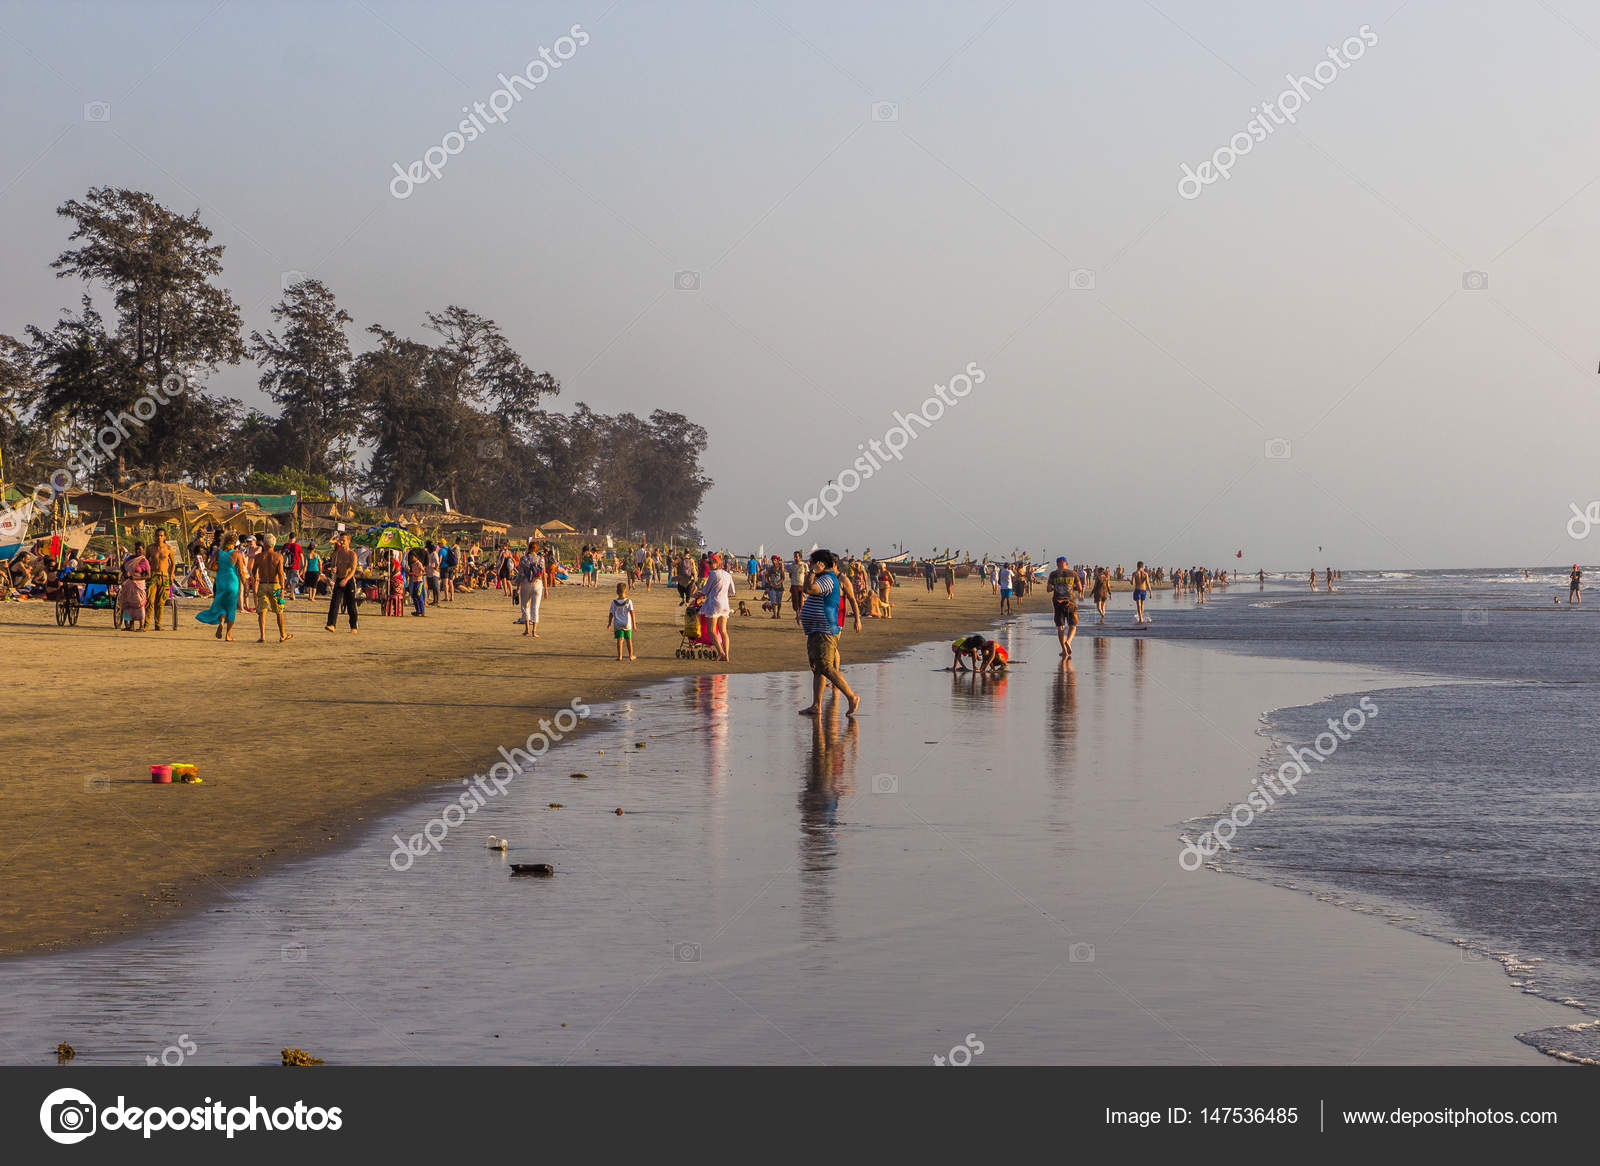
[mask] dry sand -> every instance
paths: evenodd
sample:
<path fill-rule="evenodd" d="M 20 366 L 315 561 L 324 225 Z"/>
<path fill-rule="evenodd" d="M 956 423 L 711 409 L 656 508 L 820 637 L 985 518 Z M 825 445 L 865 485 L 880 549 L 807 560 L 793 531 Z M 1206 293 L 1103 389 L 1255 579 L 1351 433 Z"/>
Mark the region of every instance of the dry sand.
<path fill-rule="evenodd" d="M 237 625 L 234 643 L 222 643 L 192 617 L 204 604 L 184 600 L 177 631 L 117 633 L 108 612 L 85 609 L 76 628 L 57 628 L 52 605 L 34 601 L 0 605 L 12 699 L 0 735 L 0 809 L 8 828 L 0 853 L 8 884 L 0 912 L 0 956 L 59 947 L 128 932 L 206 902 L 237 878 L 257 876 L 272 864 L 338 844 L 357 822 L 443 782 L 483 771 L 501 743 L 514 744 L 575 697 L 596 705 L 661 680 L 689 673 L 803 670 L 805 642 L 791 618 L 733 618 L 733 665 L 674 658 L 681 618 L 675 588 L 635 592 L 638 662 L 618 664 L 604 619 L 615 580 L 596 589 L 559 588 L 544 602 L 538 639 L 522 636 L 514 608 L 499 591 L 463 595 L 423 617 L 383 618 L 375 604 L 363 605 L 359 635 L 325 632 L 326 601 L 291 605 L 289 642 L 258 644 L 254 615 Z M 893 620 L 864 620 L 861 635 L 846 629 L 841 651 L 846 665 L 984 626 L 997 615 L 996 596 L 977 580 L 961 580 L 952 601 L 912 580 L 896 590 Z M 175 760 L 197 764 L 203 784 L 152 785 L 148 766 Z M 1023 609 L 1046 608 L 1047 593 L 1037 588 Z"/>

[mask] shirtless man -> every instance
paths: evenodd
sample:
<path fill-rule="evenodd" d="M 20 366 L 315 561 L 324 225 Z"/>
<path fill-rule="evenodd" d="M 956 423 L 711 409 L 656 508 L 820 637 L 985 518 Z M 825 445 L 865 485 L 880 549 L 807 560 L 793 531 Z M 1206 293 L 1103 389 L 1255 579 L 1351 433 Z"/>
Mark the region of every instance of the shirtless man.
<path fill-rule="evenodd" d="M 1143 625 L 1150 622 L 1145 612 L 1145 602 L 1150 592 L 1150 580 L 1149 573 L 1142 561 L 1138 561 L 1132 578 L 1133 590 L 1133 595 L 1136 611 L 1136 623 Z"/>
<path fill-rule="evenodd" d="M 1574 564 L 1569 577 L 1569 604 L 1581 603 L 1581 587 L 1582 571 L 1578 564 Z"/>
<path fill-rule="evenodd" d="M 292 637 L 286 632 L 283 611 L 283 588 L 285 581 L 283 556 L 275 550 L 275 536 L 268 532 L 262 536 L 262 548 L 252 560 L 249 573 L 250 589 L 256 596 L 259 634 L 257 643 L 265 643 L 266 614 L 270 609 L 276 616 L 280 644 Z"/>
<path fill-rule="evenodd" d="M 170 594 L 175 565 L 175 554 L 172 546 L 167 540 L 165 530 L 158 528 L 150 555 L 152 574 L 148 582 L 150 626 L 155 630 L 161 630 L 162 613 Z"/>

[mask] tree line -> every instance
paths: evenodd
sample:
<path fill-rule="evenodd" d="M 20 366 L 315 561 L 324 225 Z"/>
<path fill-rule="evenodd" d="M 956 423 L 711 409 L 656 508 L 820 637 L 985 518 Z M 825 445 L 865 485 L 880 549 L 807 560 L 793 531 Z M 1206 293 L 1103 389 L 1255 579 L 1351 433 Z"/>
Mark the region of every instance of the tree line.
<path fill-rule="evenodd" d="M 533 369 L 492 320 L 456 304 L 427 314 L 420 340 L 375 323 L 364 329 L 371 346 L 356 353 L 348 335 L 355 321 L 321 280 L 307 277 L 283 289 L 267 330 L 243 335 L 240 308 L 220 283 L 223 251 L 197 213 L 178 215 L 144 192 L 100 186 L 56 209 L 72 226 L 68 247 L 51 267 L 85 286 L 78 305 L 49 327 L 28 324 L 21 337 L 0 333 L 0 445 L 7 480 L 26 488 L 60 474 L 67 454 L 121 415 L 121 431 L 97 463 L 73 469 L 78 488 L 111 488 L 144 478 L 188 483 L 215 492 L 271 492 L 289 482 L 309 496 L 323 487 L 391 507 L 422 488 L 450 498 L 457 510 L 517 523 L 561 517 L 575 526 L 662 538 L 696 538 L 695 517 L 710 482 L 701 469 L 707 431 L 678 412 L 601 414 L 579 401 L 569 414 L 544 407 L 562 388 L 551 373 Z M 259 386 L 278 411 L 265 413 L 202 387 L 220 368 L 249 360 L 259 369 Z M 188 385 L 156 397 L 163 404 L 144 421 L 129 422 L 129 411 L 156 386 Z"/>

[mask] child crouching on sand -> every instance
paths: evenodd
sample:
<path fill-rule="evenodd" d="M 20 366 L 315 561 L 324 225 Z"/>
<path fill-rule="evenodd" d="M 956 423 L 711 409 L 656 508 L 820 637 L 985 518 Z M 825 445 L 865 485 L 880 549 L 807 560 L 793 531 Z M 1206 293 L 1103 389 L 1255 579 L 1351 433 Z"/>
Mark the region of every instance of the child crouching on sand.
<path fill-rule="evenodd" d="M 608 612 L 607 627 L 614 631 L 618 662 L 623 659 L 623 645 L 627 644 L 629 661 L 636 659 L 632 638 L 634 626 L 634 605 L 628 597 L 628 585 L 623 582 L 616 585 L 617 598 L 611 601 Z"/>

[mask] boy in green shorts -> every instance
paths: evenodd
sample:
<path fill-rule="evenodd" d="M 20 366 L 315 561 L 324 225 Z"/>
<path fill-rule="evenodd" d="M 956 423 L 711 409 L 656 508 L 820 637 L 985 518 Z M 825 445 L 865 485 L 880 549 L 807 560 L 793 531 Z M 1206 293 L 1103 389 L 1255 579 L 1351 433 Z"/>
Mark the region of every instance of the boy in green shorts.
<path fill-rule="evenodd" d="M 623 645 L 627 644 L 629 661 L 636 660 L 632 638 L 634 623 L 634 605 L 627 596 L 628 588 L 626 582 L 617 583 L 616 590 L 617 598 L 610 602 L 607 626 L 614 631 L 618 661 L 623 660 Z"/>

